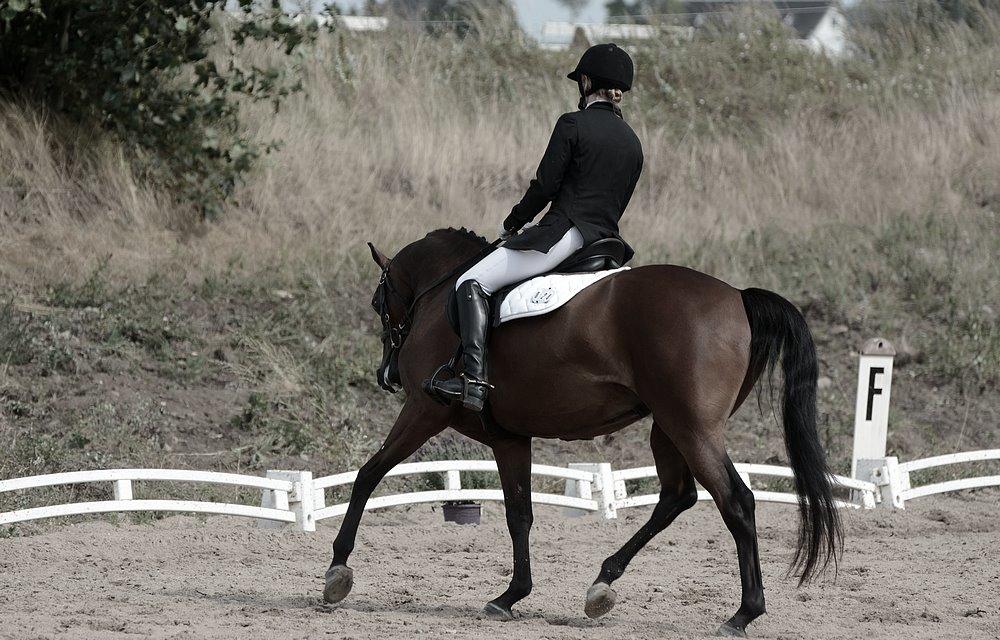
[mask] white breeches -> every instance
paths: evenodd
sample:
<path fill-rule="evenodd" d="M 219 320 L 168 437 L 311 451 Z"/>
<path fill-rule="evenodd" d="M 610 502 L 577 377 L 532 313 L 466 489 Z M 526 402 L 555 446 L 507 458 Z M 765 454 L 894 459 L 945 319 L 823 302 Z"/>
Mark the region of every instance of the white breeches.
<path fill-rule="evenodd" d="M 456 289 L 463 281 L 476 280 L 487 294 L 492 294 L 503 287 L 534 276 L 549 272 L 564 260 L 584 246 L 584 240 L 578 229 L 574 225 L 547 253 L 531 250 L 513 250 L 500 247 L 493 251 L 458 278 Z"/>

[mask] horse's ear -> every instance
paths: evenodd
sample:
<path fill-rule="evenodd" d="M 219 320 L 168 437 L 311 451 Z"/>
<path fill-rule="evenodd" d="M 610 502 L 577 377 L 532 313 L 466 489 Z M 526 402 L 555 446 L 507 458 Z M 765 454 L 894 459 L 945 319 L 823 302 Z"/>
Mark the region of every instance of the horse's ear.
<path fill-rule="evenodd" d="M 384 270 L 388 267 L 389 259 L 383 254 L 369 241 L 367 244 L 371 252 L 373 259 L 379 267 Z"/>

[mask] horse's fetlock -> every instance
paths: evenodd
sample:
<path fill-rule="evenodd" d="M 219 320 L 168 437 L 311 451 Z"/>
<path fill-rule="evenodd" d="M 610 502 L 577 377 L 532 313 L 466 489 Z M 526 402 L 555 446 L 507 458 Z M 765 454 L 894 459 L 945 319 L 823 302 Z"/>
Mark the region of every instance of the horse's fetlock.
<path fill-rule="evenodd" d="M 519 598 L 527 597 L 531 592 L 533 587 L 533 583 L 530 577 L 528 578 L 513 580 L 510 586 L 510 591 Z"/>
<path fill-rule="evenodd" d="M 334 556 L 333 557 L 333 565 L 346 565 L 348 558 L 353 551 L 354 547 L 354 543 L 342 543 L 334 542 L 333 547 Z"/>
<path fill-rule="evenodd" d="M 615 556 L 609 556 L 602 564 L 599 580 L 604 579 L 609 582 L 616 580 L 624 574 L 625 566 L 623 562 Z"/>
<path fill-rule="evenodd" d="M 765 602 L 762 593 L 760 596 L 747 598 L 741 603 L 740 612 L 751 620 L 756 618 L 766 613 Z"/>

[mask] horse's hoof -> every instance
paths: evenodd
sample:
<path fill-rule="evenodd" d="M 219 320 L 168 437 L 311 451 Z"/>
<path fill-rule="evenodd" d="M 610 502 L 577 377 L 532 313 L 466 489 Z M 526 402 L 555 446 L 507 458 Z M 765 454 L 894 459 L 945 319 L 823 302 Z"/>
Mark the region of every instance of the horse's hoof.
<path fill-rule="evenodd" d="M 353 570 L 343 564 L 331 567 L 326 573 L 325 578 L 325 586 L 323 594 L 324 601 L 331 604 L 336 603 L 344 599 L 351 591 L 353 584 Z"/>
<path fill-rule="evenodd" d="M 483 616 L 491 620 L 504 621 L 508 621 L 513 620 L 513 614 L 510 609 L 506 609 L 492 602 L 489 602 L 484 608 L 482 612 Z"/>
<path fill-rule="evenodd" d="M 584 611 L 589 618 L 595 619 L 607 613 L 614 607 L 617 599 L 617 593 L 607 583 L 599 582 L 592 585 L 587 591 Z"/>
<path fill-rule="evenodd" d="M 736 637 L 743 638 L 747 637 L 745 631 L 729 625 L 730 624 L 722 624 L 718 629 L 716 635 L 722 637 Z"/>

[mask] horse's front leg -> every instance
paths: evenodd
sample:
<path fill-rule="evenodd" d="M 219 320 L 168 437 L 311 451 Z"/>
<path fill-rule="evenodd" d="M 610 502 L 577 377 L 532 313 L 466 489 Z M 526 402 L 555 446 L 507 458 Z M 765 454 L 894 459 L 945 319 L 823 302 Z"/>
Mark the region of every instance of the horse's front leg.
<path fill-rule="evenodd" d="M 513 548 L 513 571 L 511 583 L 503 594 L 486 605 L 484 612 L 487 616 L 504 620 L 513 619 L 512 606 L 530 593 L 532 585 L 529 550 L 529 531 L 533 521 L 531 498 L 531 438 L 510 437 L 492 444 L 504 495 L 506 517 Z"/>
<path fill-rule="evenodd" d="M 324 601 L 335 604 L 347 596 L 353 585 L 353 572 L 346 564 L 354 548 L 357 532 L 367 501 L 378 484 L 391 469 L 408 457 L 429 439 L 443 430 L 446 423 L 437 407 L 422 400 L 419 402 L 407 401 L 381 448 L 359 471 L 353 486 L 350 503 L 333 546 L 334 553 L 332 563 L 325 576 Z"/>

